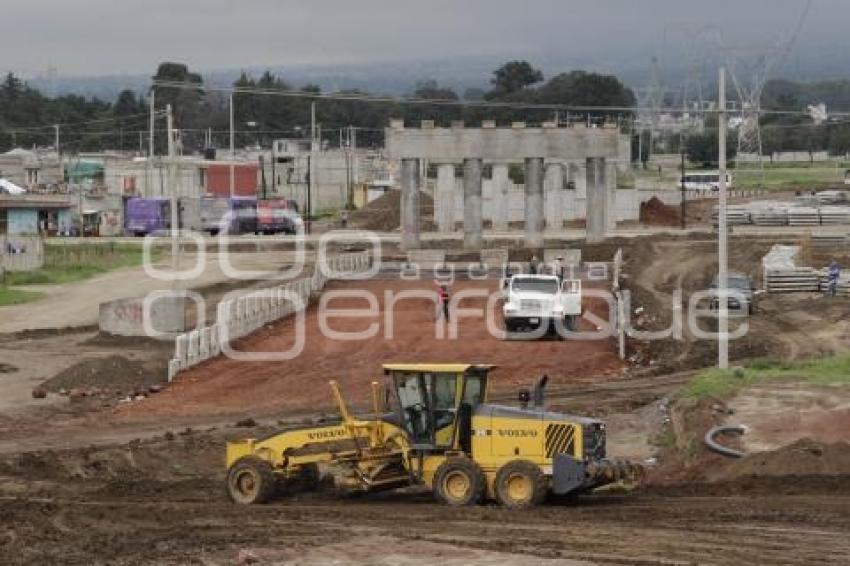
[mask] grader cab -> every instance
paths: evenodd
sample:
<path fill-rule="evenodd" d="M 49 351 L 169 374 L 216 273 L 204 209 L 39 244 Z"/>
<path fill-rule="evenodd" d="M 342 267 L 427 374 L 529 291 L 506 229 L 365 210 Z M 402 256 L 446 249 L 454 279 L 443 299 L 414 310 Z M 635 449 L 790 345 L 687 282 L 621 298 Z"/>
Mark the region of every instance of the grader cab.
<path fill-rule="evenodd" d="M 508 507 L 523 507 L 540 503 L 548 493 L 564 494 L 581 492 L 614 481 L 635 479 L 641 470 L 634 465 L 606 460 L 604 424 L 596 420 L 546 411 L 543 406 L 544 377 L 531 392 L 521 390 L 519 408 L 486 403 L 490 366 L 465 364 L 384 364 L 385 386 L 383 392 L 376 381 L 372 388 L 372 414 L 367 418 L 353 418 L 334 381 L 330 384 L 340 409 L 341 422 L 328 426 L 291 429 L 264 438 L 229 442 L 227 448 L 228 492 L 236 503 L 257 503 L 269 500 L 279 488 L 290 491 L 314 487 L 320 477 L 330 478 L 337 487 L 366 492 L 422 484 L 432 489 L 437 499 L 449 505 L 469 505 L 491 498 Z"/>

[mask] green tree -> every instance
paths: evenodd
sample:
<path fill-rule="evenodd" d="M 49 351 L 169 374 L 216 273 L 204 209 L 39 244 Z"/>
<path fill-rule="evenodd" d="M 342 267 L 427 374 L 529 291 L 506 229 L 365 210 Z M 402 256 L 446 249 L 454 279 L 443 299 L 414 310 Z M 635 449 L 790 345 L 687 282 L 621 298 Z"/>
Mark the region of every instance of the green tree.
<path fill-rule="evenodd" d="M 506 63 L 494 71 L 491 83 L 494 87 L 491 93 L 491 97 L 495 98 L 522 90 L 542 81 L 544 77 L 542 72 L 532 66 L 529 62 L 516 60 Z"/>
<path fill-rule="evenodd" d="M 196 85 L 200 88 L 187 88 L 176 86 L 154 85 L 156 107 L 163 110 L 169 103 L 172 107 L 172 111 L 175 127 L 179 129 L 187 128 L 196 129 L 203 127 L 204 120 L 201 111 L 202 101 L 204 94 L 202 88 L 203 80 L 200 74 L 189 71 L 188 66 L 182 63 L 170 62 L 163 62 L 158 67 L 156 74 L 151 78 L 156 81 Z M 167 146 L 164 134 L 157 146 L 163 148 Z M 187 140 L 184 138 L 184 149 L 187 145 Z"/>

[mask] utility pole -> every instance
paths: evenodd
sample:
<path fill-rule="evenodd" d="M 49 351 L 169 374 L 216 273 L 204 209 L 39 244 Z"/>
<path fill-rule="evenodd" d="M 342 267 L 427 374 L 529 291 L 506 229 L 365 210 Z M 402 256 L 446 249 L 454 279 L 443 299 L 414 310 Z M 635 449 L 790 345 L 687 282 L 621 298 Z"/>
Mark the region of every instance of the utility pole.
<path fill-rule="evenodd" d="M 54 125 L 55 131 L 55 145 L 54 145 L 57 156 L 58 165 L 61 176 L 62 174 L 62 162 L 60 148 L 60 124 Z"/>
<path fill-rule="evenodd" d="M 155 150 L 155 140 L 154 136 L 155 130 L 155 95 L 154 88 L 151 87 L 149 102 L 149 160 L 153 158 Z"/>
<path fill-rule="evenodd" d="M 168 144 L 168 188 L 170 195 L 170 214 L 172 245 L 171 250 L 172 257 L 171 258 L 172 272 L 176 274 L 178 267 L 178 255 L 179 249 L 178 232 L 179 228 L 178 201 L 176 192 L 174 167 L 175 163 L 175 152 L 172 109 L 170 103 L 166 107 Z"/>
<path fill-rule="evenodd" d="M 681 177 L 680 181 L 681 189 L 681 227 L 684 231 L 686 227 L 686 202 L 685 165 L 686 159 L 685 148 L 680 141 L 681 163 Z"/>
<path fill-rule="evenodd" d="M 153 181 L 152 169 L 155 149 L 155 93 L 153 85 L 150 90 L 149 105 L 149 142 L 148 157 L 146 167 L 146 196 L 151 197 L 153 192 L 151 188 Z"/>
<path fill-rule="evenodd" d="M 311 231 L 311 210 L 312 206 L 311 199 L 312 188 L 311 159 L 311 155 L 307 155 L 307 184 L 306 207 L 306 212 L 304 226 L 305 224 L 305 232 L 308 236 Z"/>
<path fill-rule="evenodd" d="M 230 96 L 229 108 L 230 114 L 229 120 L 230 136 L 229 135 L 230 153 L 229 180 L 229 190 L 231 199 L 234 195 L 235 191 L 235 170 L 234 166 L 235 154 L 235 134 L 234 127 L 235 123 L 234 104 L 234 91 L 231 91 Z"/>
<path fill-rule="evenodd" d="M 261 179 L 262 199 L 265 200 L 267 199 L 267 188 L 265 170 L 264 156 L 261 152 L 258 158 L 258 164 L 260 169 L 261 175 Z"/>
<path fill-rule="evenodd" d="M 311 140 L 310 151 L 307 162 L 308 166 L 307 171 L 308 178 L 306 199 L 307 203 L 307 207 L 305 222 L 306 234 L 309 235 L 311 231 L 312 201 L 313 167 L 314 155 L 316 147 L 317 141 L 316 106 L 315 99 L 311 103 Z"/>
<path fill-rule="evenodd" d="M 718 323 L 718 365 L 720 369 L 728 369 L 728 314 L 727 275 L 728 253 L 726 207 L 727 203 L 726 162 L 726 137 L 727 121 L 726 108 L 725 67 L 720 67 L 719 72 L 719 112 L 718 116 L 719 148 L 719 196 L 718 221 L 719 237 L 718 262 L 719 266 L 718 273 L 719 318 Z"/>
<path fill-rule="evenodd" d="M 277 192 L 277 182 L 275 164 L 276 159 L 275 156 L 275 141 L 276 140 L 272 139 L 271 148 L 271 181 L 272 191 L 276 196 Z"/>

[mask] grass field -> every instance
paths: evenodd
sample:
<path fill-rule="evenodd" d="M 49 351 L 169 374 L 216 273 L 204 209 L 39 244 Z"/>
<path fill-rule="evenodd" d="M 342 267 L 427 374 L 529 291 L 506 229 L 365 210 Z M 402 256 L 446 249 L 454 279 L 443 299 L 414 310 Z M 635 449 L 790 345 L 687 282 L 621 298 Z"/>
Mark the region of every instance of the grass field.
<path fill-rule="evenodd" d="M 757 188 L 762 187 L 770 189 L 786 190 L 805 189 L 820 189 L 844 184 L 845 164 L 835 164 L 810 166 L 806 164 L 787 164 L 777 165 L 765 164 L 763 183 L 760 173 L 752 170 L 745 170 L 733 171 L 735 185 L 739 188 Z"/>
<path fill-rule="evenodd" d="M 768 360 L 757 360 L 742 368 L 726 370 L 713 369 L 702 372 L 684 389 L 682 396 L 692 398 L 712 397 L 725 398 L 744 388 L 761 383 L 773 381 L 799 381 L 822 385 L 850 385 L 850 355 L 845 354 L 795 362 L 783 362 Z"/>
<path fill-rule="evenodd" d="M 0 286 L 0 307 L 21 304 L 31 302 L 39 299 L 44 295 L 41 293 L 9 288 L 5 286 Z"/>
<path fill-rule="evenodd" d="M 22 285 L 59 284 L 83 280 L 119 268 L 140 265 L 143 258 L 143 252 L 140 246 L 109 243 L 58 245 L 52 245 L 48 242 L 45 246 L 45 262 L 41 269 L 29 272 L 13 272 L 6 275 L 6 286 Z"/>
<path fill-rule="evenodd" d="M 739 170 L 731 166 L 729 170 L 733 177 L 734 187 L 743 189 L 762 188 L 774 190 L 816 190 L 839 186 L 843 186 L 845 170 L 850 169 L 850 162 L 800 163 L 765 164 L 763 180 L 760 171 L 753 170 L 752 165 L 744 164 Z M 657 189 L 675 189 L 679 180 L 679 169 L 670 167 L 663 168 L 659 173 L 657 167 L 645 169 L 632 169 L 618 176 L 618 188 L 632 188 L 637 187 Z M 695 167 L 687 167 L 689 172 L 701 171 Z"/>

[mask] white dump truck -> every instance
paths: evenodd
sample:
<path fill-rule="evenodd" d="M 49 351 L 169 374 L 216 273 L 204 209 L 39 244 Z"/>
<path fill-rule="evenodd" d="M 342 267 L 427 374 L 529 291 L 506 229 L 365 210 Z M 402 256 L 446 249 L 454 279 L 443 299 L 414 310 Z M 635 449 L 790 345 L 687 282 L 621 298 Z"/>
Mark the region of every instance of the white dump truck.
<path fill-rule="evenodd" d="M 506 330 L 510 332 L 537 330 L 543 326 L 551 330 L 559 319 L 566 330 L 575 330 L 582 311 L 581 281 L 576 279 L 563 279 L 554 275 L 519 274 L 506 279 L 503 284 L 505 299 L 503 314 Z"/>

